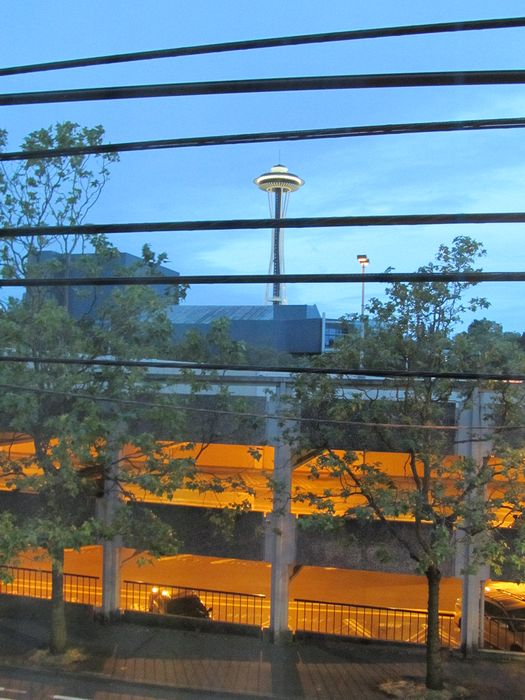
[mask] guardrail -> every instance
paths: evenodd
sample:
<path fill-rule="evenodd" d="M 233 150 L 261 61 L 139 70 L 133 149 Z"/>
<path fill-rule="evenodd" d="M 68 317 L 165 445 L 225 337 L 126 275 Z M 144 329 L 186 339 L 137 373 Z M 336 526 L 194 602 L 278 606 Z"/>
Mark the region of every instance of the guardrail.
<path fill-rule="evenodd" d="M 483 623 L 484 633 L 483 635 L 484 639 L 483 644 L 484 648 L 511 651 L 525 651 L 525 622 L 524 618 L 514 617 L 511 615 L 504 617 L 496 617 L 485 614 Z"/>
<path fill-rule="evenodd" d="M 9 566 L 5 566 L 1 568 L 12 579 L 8 582 L 0 581 L 0 593 L 11 595 L 32 597 L 46 599 L 51 599 L 51 572 L 44 570 Z M 64 598 L 67 602 L 97 606 L 101 605 L 101 586 L 99 577 L 64 573 Z"/>
<path fill-rule="evenodd" d="M 295 599 L 294 604 L 296 611 L 294 627 L 296 632 L 313 632 L 346 637 L 394 641 L 423 644 L 426 640 L 427 620 L 426 611 L 418 610 L 381 607 L 299 599 Z M 442 646 L 452 648 L 459 645 L 459 631 L 454 623 L 454 615 L 450 613 L 439 613 L 439 629 Z"/>
<path fill-rule="evenodd" d="M 422 610 L 391 608 L 302 599 L 295 599 L 290 607 L 292 629 L 296 632 L 310 632 L 347 637 L 425 644 L 427 625 L 426 612 Z M 121 588 L 121 609 L 148 612 L 159 612 L 159 607 L 152 605 L 156 593 L 164 591 L 170 599 L 196 595 L 205 608 L 211 609 L 211 620 L 262 627 L 268 624 L 269 612 L 267 598 L 262 594 L 251 594 L 180 586 L 148 582 L 125 580 Z M 10 582 L 0 582 L 0 594 L 51 599 L 51 572 L 44 570 L 7 566 L 2 568 L 11 578 Z M 64 573 L 64 597 L 67 602 L 100 606 L 102 595 L 99 577 Z M 439 621 L 441 644 L 450 649 L 459 645 L 459 632 L 452 613 L 440 613 Z M 498 648 L 510 647 L 498 639 Z M 489 637 L 486 625 L 485 636 Z M 523 635 L 519 635 L 523 645 Z"/>
<path fill-rule="evenodd" d="M 208 589 L 194 588 L 149 582 L 129 581 L 125 580 L 121 590 L 121 608 L 125 610 L 131 610 L 147 612 L 158 612 L 158 607 L 154 603 L 154 589 L 167 592 L 167 596 L 172 599 L 187 596 L 196 595 L 207 609 L 211 609 L 211 619 L 217 621 L 259 626 L 263 626 L 263 615 L 265 596 L 261 594 L 249 594 Z"/>

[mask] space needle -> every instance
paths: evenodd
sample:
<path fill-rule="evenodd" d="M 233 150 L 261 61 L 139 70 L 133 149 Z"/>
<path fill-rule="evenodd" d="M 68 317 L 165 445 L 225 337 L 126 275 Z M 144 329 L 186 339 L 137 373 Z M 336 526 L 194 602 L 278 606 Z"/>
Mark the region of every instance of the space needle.
<path fill-rule="evenodd" d="M 270 214 L 277 222 L 273 230 L 269 273 L 277 275 L 284 274 L 285 270 L 284 263 L 284 235 L 279 224 L 280 220 L 286 216 L 289 194 L 299 189 L 305 183 L 300 177 L 288 172 L 288 168 L 279 164 L 272 167 L 270 171 L 254 179 L 254 183 L 261 189 L 268 193 Z M 266 302 L 270 302 L 275 306 L 287 303 L 285 285 L 279 282 L 267 285 Z"/>

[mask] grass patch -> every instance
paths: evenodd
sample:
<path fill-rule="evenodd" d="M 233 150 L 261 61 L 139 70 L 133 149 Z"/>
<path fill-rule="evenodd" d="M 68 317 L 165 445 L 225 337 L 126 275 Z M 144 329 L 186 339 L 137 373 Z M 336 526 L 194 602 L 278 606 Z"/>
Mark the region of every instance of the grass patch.
<path fill-rule="evenodd" d="M 414 680 L 399 680 L 383 682 L 379 687 L 381 691 L 390 697 L 399 698 L 402 700 L 459 700 L 470 697 L 470 693 L 464 686 L 451 686 L 446 683 L 442 690 L 431 690 L 427 688 L 423 682 L 418 682 Z"/>
<path fill-rule="evenodd" d="M 90 656 L 80 649 L 72 647 L 62 654 L 53 654 L 48 650 L 40 649 L 31 654 L 29 660 L 32 664 L 59 668 L 67 668 L 86 661 Z"/>

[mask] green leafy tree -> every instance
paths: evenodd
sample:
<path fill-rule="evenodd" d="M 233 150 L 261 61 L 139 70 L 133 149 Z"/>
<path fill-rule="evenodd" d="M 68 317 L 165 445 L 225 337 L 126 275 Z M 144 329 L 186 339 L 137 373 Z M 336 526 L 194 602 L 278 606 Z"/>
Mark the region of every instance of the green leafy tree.
<path fill-rule="evenodd" d="M 110 175 L 109 165 L 118 160 L 118 154 L 82 155 L 4 162 L 0 163 L 0 223 L 2 227 L 60 225 L 75 225 L 83 222 L 91 209 L 97 202 Z M 57 236 L 45 236 L 35 235 L 22 238 L 6 239 L 2 240 L 1 257 L 4 275 L 23 277 L 42 250 L 59 250 L 66 259 L 73 252 L 84 252 L 96 238 L 79 235 Z M 103 126 L 87 128 L 71 122 L 65 122 L 30 133 L 23 141 L 22 150 L 56 149 L 76 147 L 85 145 L 94 146 L 101 145 L 104 133 Z M 0 148 L 4 148 L 7 142 L 7 132 L 0 129 Z"/>
<path fill-rule="evenodd" d="M 43 548 L 51 561 L 52 585 L 51 652 L 62 653 L 67 644 L 63 578 L 64 551 L 121 535 L 128 545 L 158 555 L 178 551 L 177 535 L 150 511 L 131 507 L 138 490 L 170 499 L 178 488 L 228 488 L 199 475 L 192 452 L 170 451 L 170 443 L 186 440 L 191 419 L 169 377 L 149 374 L 143 367 L 93 365 L 84 361 L 102 358 L 125 361 L 164 357 L 172 354 L 171 328 L 167 313 L 169 306 L 185 296 L 185 287 L 176 287 L 164 295 L 147 286 L 116 287 L 77 318 L 68 312 L 71 299 L 44 288 L 32 289 L 21 298 L 6 298 L 0 311 L 0 329 L 4 356 L 0 365 L 0 425 L 6 439 L 0 455 L 0 475 L 10 488 L 34 494 L 35 505 L 30 514 L 3 513 L 0 540 L 0 564 L 9 561 L 17 551 L 31 547 Z M 97 200 L 108 177 L 110 158 L 74 156 L 30 161 L 0 175 L 0 224 L 4 226 L 80 223 Z M 103 275 L 110 265 L 111 275 L 133 274 L 133 269 L 121 269 L 119 253 L 104 236 L 38 236 L 3 238 L 0 247 L 4 276 L 67 276 L 82 265 L 82 275 Z M 68 123 L 33 132 L 23 143 L 24 149 L 47 148 L 101 143 L 103 128 L 87 129 Z M 157 274 L 165 258 L 145 247 L 137 269 L 143 274 Z M 99 517 L 96 500 L 116 492 L 122 496 L 110 519 Z M 21 437 L 34 444 L 34 454 L 21 459 L 14 446 Z M 30 362 L 7 362 L 9 355 L 30 357 Z M 95 294 L 90 290 L 75 293 Z"/>
<path fill-rule="evenodd" d="M 330 487 L 295 491 L 294 498 L 311 503 L 321 521 L 354 518 L 382 521 L 428 581 L 427 653 L 427 687 L 440 690 L 443 678 L 439 631 L 439 588 L 444 564 L 454 556 L 459 539 L 472 541 L 475 552 L 473 562 L 487 562 L 500 569 L 505 558 L 510 558 L 523 569 L 523 561 L 513 554 L 523 549 L 521 529 L 510 538 L 497 535 L 510 522 L 519 523 L 525 500 L 525 453 L 502 451 L 500 459 L 477 461 L 469 457 L 449 458 L 454 451 L 455 401 L 472 401 L 477 387 L 433 376 L 407 376 L 352 388 L 327 377 L 297 380 L 296 395 L 310 421 L 297 440 L 302 452 L 318 450 L 310 476 L 314 483 L 328 477 Z M 431 282 L 427 283 L 395 283 L 388 287 L 384 299 L 371 299 L 363 335 L 358 316 L 349 317 L 350 333 L 338 341 L 334 352 L 319 361 L 337 367 L 389 370 L 393 369 L 437 373 L 452 370 L 477 371 L 516 368 L 520 353 L 517 337 L 507 337 L 488 322 L 474 323 L 467 333 L 454 335 L 464 313 L 488 306 L 482 298 L 463 299 L 472 284 Z M 471 271 L 484 249 L 470 238 L 458 237 L 450 246 L 440 245 L 435 261 L 421 268 L 420 272 Z M 494 384 L 484 387 L 493 390 L 492 418 L 507 423 L 520 403 L 516 394 L 523 388 L 504 386 Z M 373 462 L 367 453 L 372 450 L 406 453 L 405 479 L 394 478 L 383 465 Z M 400 519 L 413 522 L 412 538 L 394 524 Z"/>
<path fill-rule="evenodd" d="M 191 417 L 191 427 L 189 431 L 192 440 L 205 448 L 210 442 L 248 445 L 247 450 L 252 456 L 261 457 L 255 446 L 261 444 L 265 438 L 264 421 L 256 415 L 261 411 L 257 402 L 255 406 L 246 396 L 232 395 L 225 379 L 226 372 L 217 370 L 193 370 L 188 368 L 181 373 L 191 388 L 190 393 L 182 400 Z M 242 365 L 249 361 L 249 351 L 245 343 L 231 339 L 229 319 L 223 318 L 213 321 L 205 334 L 191 328 L 174 350 L 177 359 L 190 362 Z M 226 538 L 233 537 L 235 523 L 239 515 L 251 508 L 251 498 L 255 491 L 240 476 L 227 479 L 212 478 L 206 483 L 201 484 L 201 488 L 223 492 L 227 490 L 232 492 L 232 500 L 226 506 L 209 512 L 209 519 L 219 527 Z"/>

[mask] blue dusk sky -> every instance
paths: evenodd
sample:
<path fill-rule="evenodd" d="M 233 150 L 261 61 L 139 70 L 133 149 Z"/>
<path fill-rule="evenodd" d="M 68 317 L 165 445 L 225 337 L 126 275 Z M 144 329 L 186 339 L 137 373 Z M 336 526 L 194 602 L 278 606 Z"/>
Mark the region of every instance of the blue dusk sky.
<path fill-rule="evenodd" d="M 267 196 L 253 185 L 253 179 L 279 161 L 305 180 L 305 186 L 290 198 L 288 216 L 310 216 L 523 211 L 525 192 L 525 131 L 515 130 L 387 136 L 182 149 L 123 154 L 89 220 L 95 223 L 268 217 Z M 26 0 L 3 0 L 0 61 L 1 67 L 82 57 L 248 39 L 366 28 L 524 15 L 523 0 L 441 0 L 435 3 L 412 0 L 327 0 L 268 0 L 258 3 L 251 0 Z M 407 122 L 525 116 L 525 85 L 350 90 L 184 97 L 2 107 L 0 126 L 9 132 L 9 150 L 15 150 L 28 132 L 66 119 L 88 126 L 103 124 L 109 142 L 217 134 Z M 525 68 L 525 28 L 356 41 L 157 60 L 1 78 L 2 93 L 69 88 L 252 78 L 371 73 Z M 431 260 L 440 242 L 449 243 L 456 235 L 471 235 L 484 243 L 488 254 L 481 264 L 486 271 L 523 270 L 524 224 L 500 225 L 287 230 L 284 238 L 287 273 L 360 272 L 355 255 L 366 252 L 370 259 L 369 271 L 411 272 Z M 138 254 L 144 242 L 168 254 L 170 267 L 184 274 L 261 274 L 268 271 L 271 238 L 268 231 L 120 235 L 111 239 L 123 250 Z M 288 301 L 292 304 L 314 304 L 330 318 L 360 310 L 360 285 L 288 285 Z M 493 303 L 485 315 L 512 331 L 525 331 L 522 298 L 525 286 L 516 284 L 483 284 L 474 291 Z M 194 287 L 185 302 L 191 304 L 263 304 L 264 287 L 252 286 Z M 366 297 L 381 295 L 383 285 L 368 285 Z"/>

